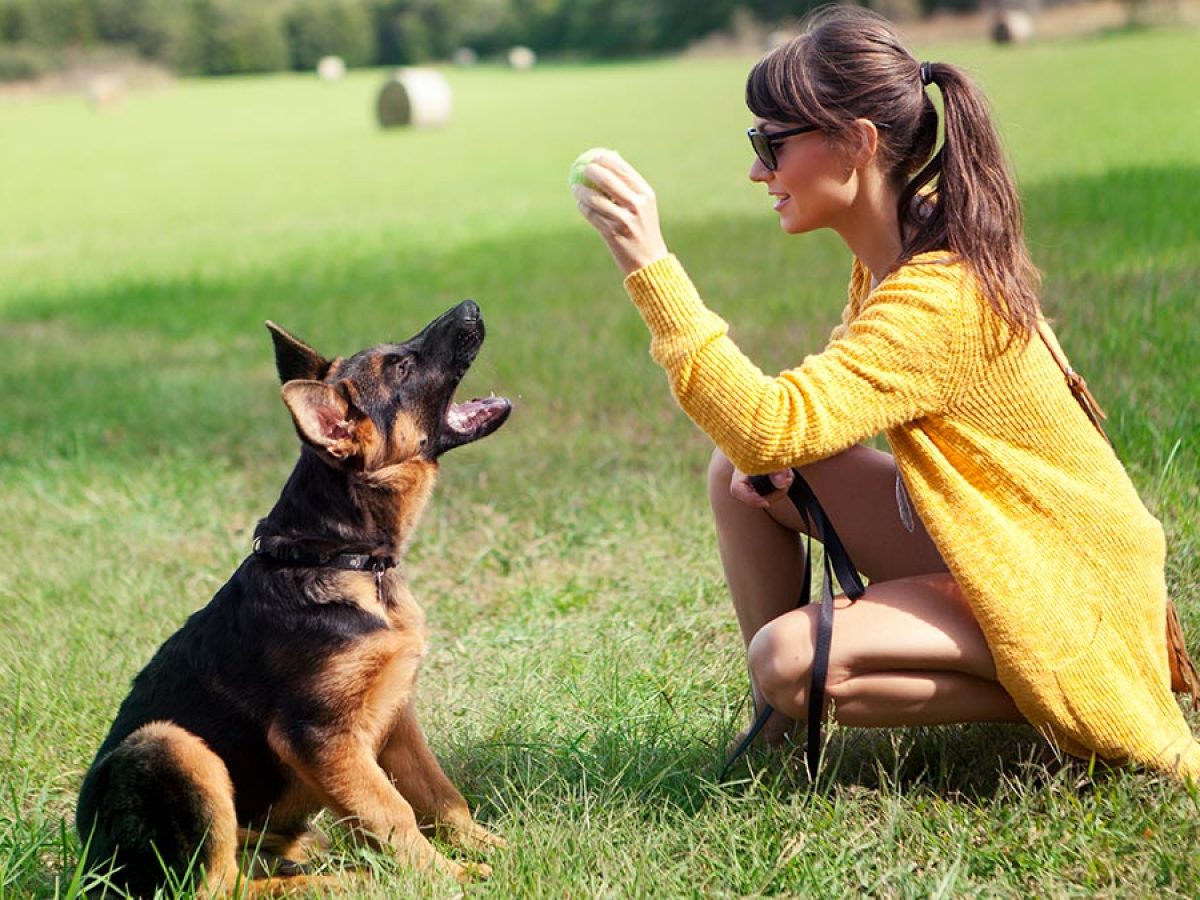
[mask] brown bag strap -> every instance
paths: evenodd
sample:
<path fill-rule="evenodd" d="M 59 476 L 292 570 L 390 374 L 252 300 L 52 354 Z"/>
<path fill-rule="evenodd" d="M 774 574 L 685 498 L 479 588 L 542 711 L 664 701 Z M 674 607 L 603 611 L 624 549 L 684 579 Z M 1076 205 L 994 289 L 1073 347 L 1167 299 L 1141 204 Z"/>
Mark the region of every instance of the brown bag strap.
<path fill-rule="evenodd" d="M 1047 335 L 1045 319 L 1039 319 L 1037 326 L 1038 334 L 1052 357 L 1060 368 L 1073 395 L 1089 419 L 1105 439 L 1109 440 L 1103 425 L 1108 416 L 1089 391 L 1085 380 L 1080 374 L 1074 371 L 1054 341 Z"/>

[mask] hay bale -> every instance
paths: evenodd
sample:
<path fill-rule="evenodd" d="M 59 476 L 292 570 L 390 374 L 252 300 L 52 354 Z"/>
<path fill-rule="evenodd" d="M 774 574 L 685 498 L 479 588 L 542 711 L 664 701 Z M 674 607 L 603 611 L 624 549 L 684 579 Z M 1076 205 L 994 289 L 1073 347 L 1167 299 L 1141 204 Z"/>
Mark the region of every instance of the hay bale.
<path fill-rule="evenodd" d="M 992 38 L 996 43 L 1007 44 L 1023 44 L 1032 40 L 1034 33 L 1034 23 L 1032 15 L 1028 12 L 1020 10 L 1005 10 L 998 13 L 995 19 L 992 31 Z"/>
<path fill-rule="evenodd" d="M 763 43 L 763 50 L 770 51 L 782 46 L 790 41 L 796 36 L 795 32 L 784 29 L 776 29 L 768 32 Z"/>
<path fill-rule="evenodd" d="M 127 90 L 124 77 L 118 73 L 108 73 L 94 76 L 88 80 L 85 90 L 85 94 L 88 104 L 95 110 L 113 109 L 123 104 L 126 98 Z"/>
<path fill-rule="evenodd" d="M 514 69 L 522 71 L 531 69 L 536 65 L 537 59 L 535 51 L 528 47 L 524 46 L 514 46 L 508 52 L 507 58 L 510 66 Z"/>
<path fill-rule="evenodd" d="M 322 57 L 318 62 L 316 71 L 320 79 L 327 82 L 332 82 L 337 81 L 343 78 L 346 72 L 346 66 L 344 60 L 338 56 L 331 55 Z"/>
<path fill-rule="evenodd" d="M 456 66 L 463 67 L 470 67 L 475 65 L 478 60 L 478 55 L 475 50 L 469 47 L 464 46 L 456 49 L 452 55 L 452 61 Z"/>
<path fill-rule="evenodd" d="M 449 123 L 452 109 L 452 92 L 446 79 L 437 70 L 412 68 L 396 71 L 382 86 L 377 97 L 376 110 L 379 125 L 384 128 L 412 126 L 417 127 L 428 127 L 441 126 Z"/>

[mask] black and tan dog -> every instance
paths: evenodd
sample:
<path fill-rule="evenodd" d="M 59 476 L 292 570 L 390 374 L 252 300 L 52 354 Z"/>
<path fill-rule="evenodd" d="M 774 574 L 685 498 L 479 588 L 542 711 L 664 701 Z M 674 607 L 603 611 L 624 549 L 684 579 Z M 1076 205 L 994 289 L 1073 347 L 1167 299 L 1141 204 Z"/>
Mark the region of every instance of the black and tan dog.
<path fill-rule="evenodd" d="M 424 835 L 432 831 L 456 847 L 482 851 L 505 842 L 473 821 L 466 803 L 429 750 L 414 714 L 414 686 L 426 639 L 425 619 L 396 563 L 433 490 L 440 455 L 492 433 L 507 419 L 511 404 L 499 396 L 455 404 L 452 395 L 482 345 L 484 329 L 478 305 L 466 300 L 403 344 L 384 344 L 344 359 L 329 360 L 269 322 L 284 399 L 302 441 L 301 455 L 272 512 L 257 525 L 254 550 L 215 597 L 164 644 L 136 679 L 84 781 L 75 818 L 91 866 L 116 865 L 115 880 L 137 895 L 151 894 L 168 876 L 197 872 L 204 893 L 285 891 L 316 882 L 299 864 L 317 840 L 309 818 L 325 808 L 408 864 L 438 867 L 461 879 L 490 872 L 483 863 L 461 865 L 439 854 Z M 248 849 L 274 853 L 277 863 L 271 877 L 244 885 L 238 866 Z"/>

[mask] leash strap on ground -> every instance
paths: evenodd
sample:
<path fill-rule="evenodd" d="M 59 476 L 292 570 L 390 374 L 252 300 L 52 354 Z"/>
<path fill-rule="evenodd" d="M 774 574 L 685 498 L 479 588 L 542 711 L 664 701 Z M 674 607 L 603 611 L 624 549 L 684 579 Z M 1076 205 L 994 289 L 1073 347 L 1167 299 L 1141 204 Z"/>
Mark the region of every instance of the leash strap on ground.
<path fill-rule="evenodd" d="M 853 602 L 865 592 L 862 581 L 845 548 L 812 490 L 798 470 L 793 470 L 793 481 L 787 495 L 805 521 L 808 535 L 801 589 L 797 607 L 802 607 L 810 603 L 811 581 L 812 538 L 815 533 L 823 543 L 824 553 L 821 606 L 819 611 L 808 704 L 806 751 L 806 759 L 811 777 L 815 778 L 820 760 L 825 691 L 834 619 L 834 596 L 832 584 L 835 576 L 844 594 Z M 748 748 L 765 725 L 774 709 L 768 704 L 764 704 L 751 727 L 724 765 L 719 780 L 723 782 L 730 768 Z M 767 474 L 750 478 L 751 484 L 760 495 L 766 496 L 776 491 Z"/>

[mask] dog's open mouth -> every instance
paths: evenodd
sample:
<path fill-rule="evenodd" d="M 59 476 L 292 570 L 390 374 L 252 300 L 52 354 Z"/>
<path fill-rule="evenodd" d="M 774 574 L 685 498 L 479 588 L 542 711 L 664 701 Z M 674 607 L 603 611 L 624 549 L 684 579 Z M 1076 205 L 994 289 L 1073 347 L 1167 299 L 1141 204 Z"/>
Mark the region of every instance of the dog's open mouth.
<path fill-rule="evenodd" d="M 504 423 L 511 411 L 511 404 L 508 399 L 494 395 L 486 398 L 478 398 L 458 403 L 451 403 L 445 415 L 444 426 L 440 447 L 442 452 L 449 449 L 478 440 L 492 433 Z"/>

